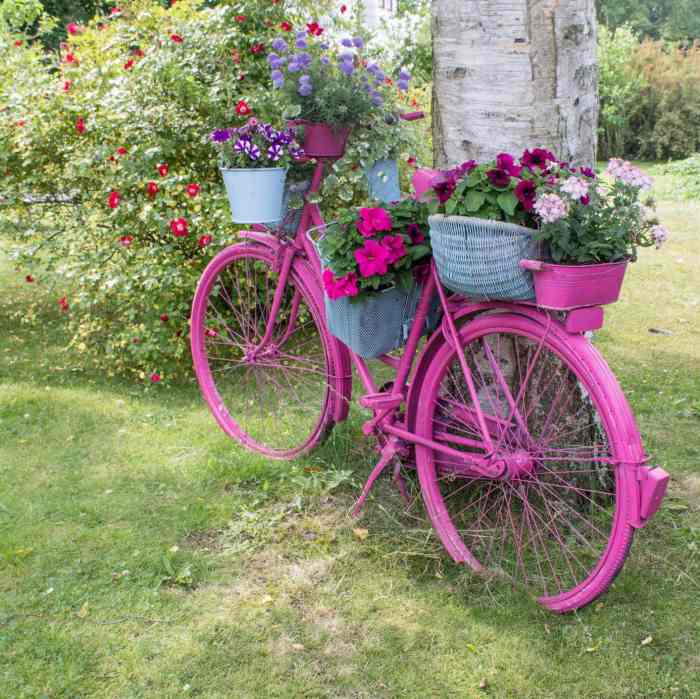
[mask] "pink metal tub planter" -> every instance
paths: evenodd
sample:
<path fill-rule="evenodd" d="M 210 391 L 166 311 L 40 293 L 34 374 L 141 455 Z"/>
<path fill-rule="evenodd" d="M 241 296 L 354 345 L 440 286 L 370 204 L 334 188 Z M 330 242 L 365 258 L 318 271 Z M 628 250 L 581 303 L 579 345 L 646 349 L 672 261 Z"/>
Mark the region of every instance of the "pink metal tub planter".
<path fill-rule="evenodd" d="M 315 158 L 328 158 L 339 159 L 344 155 L 350 132 L 350 127 L 335 127 L 329 124 L 297 121 L 292 123 L 304 126 L 304 150 L 307 156 Z"/>
<path fill-rule="evenodd" d="M 538 306 L 553 310 L 569 310 L 586 307 L 614 304 L 619 298 L 624 278 L 629 261 L 586 265 L 561 265 L 534 260 L 523 259 L 520 263 L 520 267 L 533 273 L 536 301 Z"/>
<path fill-rule="evenodd" d="M 288 129 L 278 130 L 271 125 L 252 118 L 239 128 L 215 130 L 210 137 L 220 152 L 221 162 L 221 171 L 229 200 L 233 222 L 246 224 L 278 222 L 281 218 L 285 191 L 286 174 L 293 158 L 301 153 L 294 130 Z"/>

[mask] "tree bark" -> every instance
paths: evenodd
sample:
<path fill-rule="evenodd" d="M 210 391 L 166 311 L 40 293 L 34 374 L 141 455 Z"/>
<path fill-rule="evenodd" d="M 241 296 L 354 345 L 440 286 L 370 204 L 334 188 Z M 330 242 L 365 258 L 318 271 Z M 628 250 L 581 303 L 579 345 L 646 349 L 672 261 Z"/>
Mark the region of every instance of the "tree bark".
<path fill-rule="evenodd" d="M 448 167 L 470 159 L 487 160 L 504 151 L 519 154 L 525 148 L 544 146 L 550 148 L 563 160 L 590 166 L 595 163 L 598 112 L 596 43 L 597 39 L 595 0 L 432 0 L 432 15 L 434 51 L 433 124 L 435 161 L 438 167 Z"/>

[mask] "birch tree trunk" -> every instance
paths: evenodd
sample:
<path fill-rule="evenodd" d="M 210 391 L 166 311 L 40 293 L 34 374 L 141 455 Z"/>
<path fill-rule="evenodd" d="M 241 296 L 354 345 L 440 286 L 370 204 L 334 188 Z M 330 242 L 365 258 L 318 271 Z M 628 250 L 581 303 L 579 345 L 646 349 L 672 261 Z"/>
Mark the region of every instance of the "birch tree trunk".
<path fill-rule="evenodd" d="M 595 161 L 597 121 L 598 116 L 595 0 L 432 0 L 432 15 L 434 51 L 433 124 L 435 160 L 438 167 L 448 167 L 470 159 L 485 160 L 505 151 L 519 155 L 525 147 L 546 146 L 567 162 L 591 166 Z"/>

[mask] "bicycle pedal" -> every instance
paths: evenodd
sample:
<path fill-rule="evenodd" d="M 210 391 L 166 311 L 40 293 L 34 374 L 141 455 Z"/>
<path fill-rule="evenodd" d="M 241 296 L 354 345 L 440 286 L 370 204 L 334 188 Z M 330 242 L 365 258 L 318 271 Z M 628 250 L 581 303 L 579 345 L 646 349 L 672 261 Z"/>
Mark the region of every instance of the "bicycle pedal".
<path fill-rule="evenodd" d="M 390 410 L 398 407 L 406 400 L 402 394 L 377 393 L 375 394 L 368 394 L 360 398 L 359 402 L 362 407 L 376 411 Z"/>

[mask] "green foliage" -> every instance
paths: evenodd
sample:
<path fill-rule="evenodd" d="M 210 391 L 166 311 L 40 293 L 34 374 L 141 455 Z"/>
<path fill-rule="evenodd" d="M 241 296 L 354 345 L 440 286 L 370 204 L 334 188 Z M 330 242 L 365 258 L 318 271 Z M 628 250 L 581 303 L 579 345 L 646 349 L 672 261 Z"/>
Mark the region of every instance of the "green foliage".
<path fill-rule="evenodd" d="M 627 26 L 612 33 L 601 27 L 599 43 L 600 87 L 601 110 L 600 114 L 599 141 L 602 158 L 613 156 L 652 159 L 685 158 L 700 150 L 700 46 L 696 45 L 684 49 L 669 47 L 662 43 L 647 40 L 640 44 Z"/>
<path fill-rule="evenodd" d="M 673 163 L 666 166 L 665 173 L 673 176 L 676 190 L 682 198 L 696 201 L 700 200 L 700 154 L 686 160 Z"/>
<path fill-rule="evenodd" d="M 700 40 L 700 0 L 597 0 L 598 18 L 608 28 L 613 31 L 624 25 L 629 25 L 633 32 L 641 38 L 647 37 L 657 40 L 662 39 L 674 42 Z"/>
<path fill-rule="evenodd" d="M 147 0 L 123 3 L 123 13 L 99 18 L 70 40 L 57 58 L 43 53 L 38 45 L 5 43 L 0 64 L 0 171 L 4 172 L 1 226 L 17 243 L 14 257 L 40 282 L 53 286 L 55 298 L 66 296 L 65 319 L 71 330 L 71 349 L 111 372 L 128 372 L 145 379 L 155 372 L 162 377 L 189 371 L 188 321 L 191 296 L 205 264 L 218 250 L 236 239 L 208 134 L 215 128 L 241 122 L 233 109 L 239 99 L 246 99 L 259 118 L 281 114 L 277 97 L 268 89 L 265 56 L 250 52 L 254 43 L 270 40 L 281 20 L 300 21 L 282 5 L 245 2 L 205 10 L 192 0 L 182 0 L 169 9 Z M 187 223 L 186 235 L 176 237 L 170 223 L 182 219 Z M 242 24 L 233 19 L 240 13 L 247 17 Z M 38 206 L 43 201 L 64 203 Z"/>

